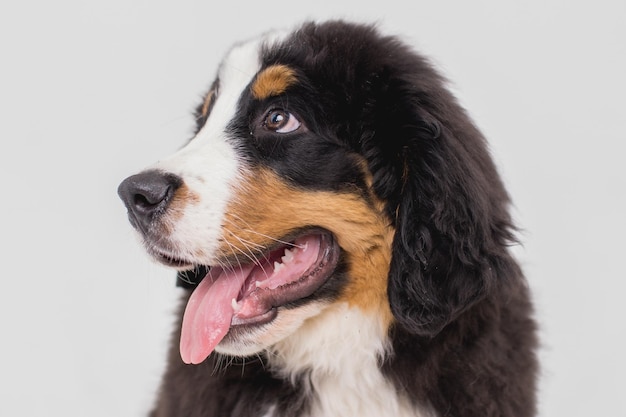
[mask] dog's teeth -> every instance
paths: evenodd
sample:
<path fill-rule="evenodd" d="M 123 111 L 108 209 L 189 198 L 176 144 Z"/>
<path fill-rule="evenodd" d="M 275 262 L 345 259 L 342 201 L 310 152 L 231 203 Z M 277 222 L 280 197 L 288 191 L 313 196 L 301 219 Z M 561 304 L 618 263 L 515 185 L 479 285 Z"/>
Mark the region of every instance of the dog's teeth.
<path fill-rule="evenodd" d="M 294 257 L 293 251 L 289 249 L 285 249 L 285 253 L 283 257 L 280 259 L 284 262 L 282 263 L 287 263 L 292 261 Z"/>
<path fill-rule="evenodd" d="M 234 297 L 231 301 L 231 305 L 234 311 L 236 312 L 240 310 L 241 308 L 242 307 L 238 304 L 236 299 Z"/>
<path fill-rule="evenodd" d="M 284 264 L 276 261 L 274 263 L 274 273 L 278 272 L 282 269 L 284 268 Z"/>

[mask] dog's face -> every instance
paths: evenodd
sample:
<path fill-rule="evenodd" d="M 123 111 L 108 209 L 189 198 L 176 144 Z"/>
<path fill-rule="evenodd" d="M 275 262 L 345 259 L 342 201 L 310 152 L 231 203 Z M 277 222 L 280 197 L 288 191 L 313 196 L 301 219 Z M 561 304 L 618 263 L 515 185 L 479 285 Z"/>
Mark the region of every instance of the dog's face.
<path fill-rule="evenodd" d="M 184 271 L 207 265 L 212 269 L 191 297 L 184 320 L 181 351 L 186 362 L 200 362 L 217 345 L 217 350 L 233 354 L 250 354 L 271 345 L 290 334 L 307 319 L 320 313 L 328 303 L 344 300 L 366 310 L 376 309 L 378 314 L 389 315 L 385 296 L 392 228 L 380 202 L 371 188 L 371 177 L 366 162 L 338 131 L 341 112 L 335 97 L 320 103 L 319 98 L 328 93 L 328 80 L 312 79 L 303 62 L 279 59 L 285 41 L 270 38 L 237 46 L 225 57 L 213 86 L 198 109 L 198 132 L 185 148 L 126 182 L 120 191 L 128 205 L 130 220 L 141 233 L 149 251 L 158 261 Z"/>
<path fill-rule="evenodd" d="M 438 113 L 444 111 L 437 101 L 452 101 L 428 66 L 393 39 L 379 37 L 372 28 L 331 23 L 324 26 L 308 25 L 295 33 L 272 35 L 234 47 L 223 60 L 212 86 L 197 110 L 198 133 L 183 149 L 120 184 L 119 192 L 128 209 L 130 221 L 140 234 L 150 255 L 164 264 L 176 268 L 195 282 L 202 278 L 188 301 L 182 327 L 181 352 L 184 362 L 201 363 L 214 349 L 227 354 L 248 355 L 261 351 L 292 335 L 307 321 L 314 321 L 332 304 L 343 303 L 377 319 L 385 331 L 396 321 L 415 332 L 435 332 L 479 295 L 484 281 L 459 286 L 449 280 L 458 261 L 448 261 L 449 252 L 467 250 L 469 241 L 452 248 L 452 242 L 474 211 L 470 202 L 461 207 L 446 194 L 455 186 L 462 199 L 470 199 L 457 183 L 460 175 L 474 176 L 473 167 L 448 165 L 441 158 L 454 158 L 474 145 L 484 153 L 480 143 L 450 144 Z M 449 219 L 449 209 L 466 211 L 458 222 Z M 485 228 L 479 215 L 475 216 L 473 228 Z M 472 164 L 488 164 L 479 153 Z"/>

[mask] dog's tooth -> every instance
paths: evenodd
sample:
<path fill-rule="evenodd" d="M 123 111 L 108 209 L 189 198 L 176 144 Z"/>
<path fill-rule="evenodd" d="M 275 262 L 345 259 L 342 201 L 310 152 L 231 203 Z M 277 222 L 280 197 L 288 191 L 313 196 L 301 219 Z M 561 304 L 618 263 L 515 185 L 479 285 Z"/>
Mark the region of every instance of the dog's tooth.
<path fill-rule="evenodd" d="M 278 272 L 282 269 L 284 268 L 284 264 L 276 261 L 274 263 L 274 273 Z"/>
<path fill-rule="evenodd" d="M 293 250 L 287 249 L 285 249 L 285 251 L 284 256 L 280 259 L 284 262 L 282 263 L 287 263 L 292 261 L 294 257 Z"/>
<path fill-rule="evenodd" d="M 233 309 L 234 312 L 238 312 L 241 308 L 242 307 L 238 304 L 236 299 L 234 297 L 231 301 L 231 305 Z"/>

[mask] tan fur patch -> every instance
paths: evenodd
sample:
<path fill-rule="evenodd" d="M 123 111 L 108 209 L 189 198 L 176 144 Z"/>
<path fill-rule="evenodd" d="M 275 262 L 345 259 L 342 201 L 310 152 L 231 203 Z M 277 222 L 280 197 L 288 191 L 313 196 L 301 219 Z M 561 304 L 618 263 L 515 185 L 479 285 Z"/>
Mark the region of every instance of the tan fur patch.
<path fill-rule="evenodd" d="M 252 93 L 255 98 L 261 100 L 273 96 L 279 95 L 285 92 L 287 88 L 295 83 L 297 79 L 294 70 L 284 65 L 273 65 L 259 73 L 251 88 Z"/>
<path fill-rule="evenodd" d="M 201 109 L 201 114 L 203 117 L 207 117 L 208 112 L 213 101 L 216 93 L 216 89 L 212 88 L 206 95 Z"/>
<path fill-rule="evenodd" d="M 166 223 L 165 221 L 164 226 L 174 225 L 183 215 L 188 205 L 196 204 L 200 201 L 200 197 L 189 189 L 187 185 L 183 183 L 176 191 L 168 207 Z"/>
<path fill-rule="evenodd" d="M 391 323 L 392 318 L 387 299 L 387 279 L 391 256 L 391 245 L 394 231 L 380 211 L 382 204 L 371 204 L 359 194 L 346 192 L 314 191 L 299 189 L 286 183 L 270 170 L 264 169 L 253 173 L 243 180 L 244 185 L 226 210 L 223 240 L 221 251 L 225 254 L 235 252 L 250 253 L 250 248 L 268 247 L 276 243 L 267 237 L 280 238 L 296 230 L 310 226 L 319 226 L 332 232 L 348 257 L 350 280 L 341 297 L 345 301 L 367 311 L 374 311 L 384 317 L 386 323 Z"/>

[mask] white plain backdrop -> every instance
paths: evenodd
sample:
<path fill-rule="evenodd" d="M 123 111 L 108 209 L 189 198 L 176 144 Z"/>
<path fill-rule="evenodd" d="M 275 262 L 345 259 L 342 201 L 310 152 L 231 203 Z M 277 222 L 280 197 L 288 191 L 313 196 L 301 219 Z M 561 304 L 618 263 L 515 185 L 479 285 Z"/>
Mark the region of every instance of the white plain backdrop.
<path fill-rule="evenodd" d="M 286 2 L 217 3 L 206 0 L 151 1 L 143 0 L 54 1 L 3 2 L 0 8 L 0 229 L 1 237 L 0 326 L 3 336 L 0 348 L 0 416 L 132 417 L 147 414 L 159 380 L 179 289 L 174 288 L 174 273 L 151 262 L 136 241 L 115 190 L 124 177 L 174 151 L 190 137 L 193 125 L 191 112 L 214 76 L 219 59 L 231 44 L 273 28 L 289 27 L 306 19 L 340 18 L 379 23 L 384 32 L 398 34 L 428 56 L 453 83 L 454 91 L 488 138 L 494 156 L 514 200 L 514 214 L 522 230 L 523 246 L 514 248 L 533 289 L 542 336 L 540 400 L 540 416 L 625 416 L 626 330 L 625 282 L 626 176 L 624 142 L 626 138 L 626 4 L 622 1 L 424 1 L 344 2 L 321 0 L 303 5 Z"/>

